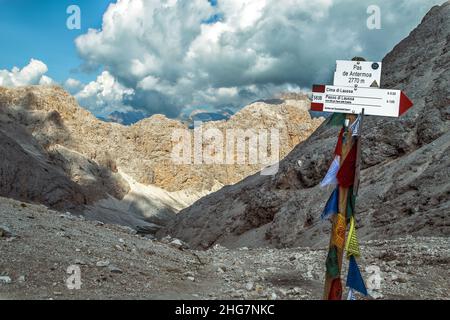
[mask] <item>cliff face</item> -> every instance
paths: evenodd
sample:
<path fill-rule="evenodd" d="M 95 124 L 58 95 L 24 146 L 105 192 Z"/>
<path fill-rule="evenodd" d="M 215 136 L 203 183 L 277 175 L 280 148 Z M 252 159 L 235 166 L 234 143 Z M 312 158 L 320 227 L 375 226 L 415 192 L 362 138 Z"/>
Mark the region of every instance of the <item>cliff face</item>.
<path fill-rule="evenodd" d="M 449 131 L 450 109 L 449 73 L 450 65 L 450 2 L 431 9 L 418 27 L 383 59 L 382 88 L 403 89 L 414 103 L 414 107 L 400 118 L 365 117 L 362 144 L 362 182 L 357 203 L 358 234 L 362 239 L 391 238 L 406 234 L 423 235 L 450 235 L 449 211 L 450 205 L 450 135 Z M 328 242 L 330 223 L 320 221 L 319 216 L 331 191 L 322 189 L 317 185 L 325 174 L 331 161 L 339 129 L 322 125 L 305 142 L 301 143 L 281 162 L 278 174 L 272 177 L 266 177 L 256 174 L 235 185 L 227 187 L 202 199 L 181 212 L 165 232 L 182 239 L 197 247 L 208 247 L 217 243 L 229 246 L 275 246 L 280 247 L 304 245 L 321 246 Z"/>
<path fill-rule="evenodd" d="M 131 126 L 102 122 L 78 105 L 75 99 L 62 89 L 54 86 L 32 86 L 17 88 L 0 88 L 0 196 L 44 204 L 59 210 L 68 210 L 87 213 L 97 219 L 137 226 L 136 218 L 148 217 L 154 214 L 161 214 L 164 221 L 202 196 L 227 184 L 236 183 L 247 176 L 260 170 L 260 166 L 248 164 L 212 165 L 175 164 L 172 159 L 173 140 L 172 135 L 175 130 L 185 130 L 193 134 L 183 123 L 156 114 Z M 258 129 L 269 129 L 277 125 L 280 130 L 280 156 L 284 157 L 298 142 L 307 138 L 321 123 L 323 119 L 311 119 L 308 112 L 309 101 L 305 96 L 296 99 L 280 100 L 275 104 L 260 102 L 246 107 L 227 121 L 210 122 L 203 124 L 204 129 L 215 128 L 225 133 L 227 128 Z M 130 218 L 130 211 L 136 213 L 136 217 Z M 202 145 L 207 146 L 212 142 L 204 141 Z"/>
<path fill-rule="evenodd" d="M 55 209 L 82 212 L 85 206 L 109 195 L 119 198 L 124 196 L 129 188 L 123 179 L 113 170 L 111 163 L 93 161 L 79 153 L 77 149 L 69 147 L 77 143 L 72 131 L 68 128 L 64 119 L 86 119 L 89 115 L 75 105 L 74 101 L 66 93 L 59 89 L 50 87 L 31 87 L 27 88 L 12 89 L 0 88 L 0 148 L 2 148 L 0 166 L 0 185 L 1 195 L 27 201 L 45 204 Z"/>

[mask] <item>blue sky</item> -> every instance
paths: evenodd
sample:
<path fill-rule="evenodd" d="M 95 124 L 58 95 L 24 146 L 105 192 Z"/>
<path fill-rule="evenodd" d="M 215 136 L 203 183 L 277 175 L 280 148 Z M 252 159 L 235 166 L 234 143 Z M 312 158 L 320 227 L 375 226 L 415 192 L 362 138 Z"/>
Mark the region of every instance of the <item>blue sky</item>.
<path fill-rule="evenodd" d="M 96 78 L 96 74 L 88 74 L 81 72 L 74 73 L 83 61 L 78 57 L 74 41 L 76 37 L 84 33 L 90 28 L 100 28 L 103 14 L 112 1 L 106 0 L 43 0 L 39 1 L 27 0 L 0 0 L 0 41 L 3 45 L 0 51 L 0 69 L 9 69 L 13 66 L 20 67 L 28 63 L 31 58 L 38 59 L 45 62 L 48 67 L 50 76 L 60 83 L 70 77 L 75 77 L 83 82 Z M 69 30 L 66 26 L 66 21 L 69 16 L 66 12 L 67 6 L 75 4 L 81 8 L 82 19 L 81 30 Z"/>
<path fill-rule="evenodd" d="M 362 55 L 369 60 L 379 61 L 417 26 L 428 10 L 434 5 L 441 4 L 444 0 L 177 0 L 129 0 L 125 1 L 91 0 L 0 0 L 0 85 L 13 86 L 56 82 L 73 94 L 81 105 L 96 115 L 105 116 L 115 111 L 141 111 L 149 115 L 159 113 L 174 118 L 196 109 L 219 110 L 226 108 L 239 108 L 255 100 L 274 97 L 280 92 L 308 90 L 313 83 L 327 83 L 331 81 L 336 60 Z M 70 30 L 66 27 L 67 7 L 75 4 L 81 8 L 81 30 Z M 382 25 L 380 29 L 369 29 L 366 23 L 369 16 L 367 10 L 372 4 L 380 8 Z"/>

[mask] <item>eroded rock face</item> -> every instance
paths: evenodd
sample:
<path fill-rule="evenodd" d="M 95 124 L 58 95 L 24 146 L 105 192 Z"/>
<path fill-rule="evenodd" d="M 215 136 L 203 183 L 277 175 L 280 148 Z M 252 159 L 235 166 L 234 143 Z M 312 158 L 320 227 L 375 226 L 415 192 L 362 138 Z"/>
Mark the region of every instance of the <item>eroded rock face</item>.
<path fill-rule="evenodd" d="M 450 38 L 450 2 L 431 9 L 417 28 L 394 48 L 383 60 L 382 87 L 401 89 L 414 101 L 414 107 L 400 118 L 365 117 L 363 132 L 362 182 L 357 204 L 358 232 L 363 239 L 390 238 L 406 234 L 431 235 L 450 235 L 448 216 L 450 204 L 450 157 L 450 135 L 449 131 L 450 109 L 450 93 L 448 85 L 450 81 L 450 55 L 448 51 Z M 282 161 L 277 175 L 266 177 L 256 174 L 233 186 L 227 187 L 202 199 L 179 214 L 177 218 L 165 232 L 190 243 L 194 247 L 208 247 L 218 243 L 232 247 L 239 246 L 276 246 L 280 247 L 304 245 L 319 246 L 328 244 L 329 223 L 320 221 L 319 216 L 331 191 L 318 188 L 318 184 L 325 174 L 332 159 L 339 128 L 321 125 L 305 142 L 301 143 Z"/>
<path fill-rule="evenodd" d="M 323 118 L 311 118 L 308 111 L 309 107 L 309 101 L 306 96 L 298 100 L 277 100 L 277 103 L 257 102 L 246 107 L 227 120 L 209 122 L 202 124 L 201 129 L 204 135 L 211 129 L 216 129 L 222 133 L 224 147 L 227 143 L 227 131 L 233 132 L 236 152 L 238 143 L 239 135 L 243 133 L 252 133 L 256 135 L 262 132 L 267 132 L 269 136 L 271 128 L 279 131 L 279 159 L 284 158 L 299 142 L 304 140 L 323 122 Z M 251 164 L 248 151 L 249 141 L 246 142 L 245 160 L 244 164 L 240 163 L 236 157 L 231 165 L 222 163 L 216 164 L 198 164 L 178 165 L 173 163 L 172 159 L 168 159 L 169 155 L 165 154 L 161 157 L 162 161 L 153 166 L 154 183 L 168 190 L 173 191 L 186 188 L 191 188 L 197 191 L 204 190 L 215 190 L 224 185 L 234 184 L 252 174 L 260 171 L 264 167 L 259 164 Z M 205 137 L 203 141 L 203 151 L 214 145 L 214 140 L 209 140 Z M 225 159 L 227 155 L 226 148 L 221 158 Z M 268 147 L 270 147 L 270 135 L 268 140 Z M 217 155 L 213 151 L 212 156 Z M 257 152 L 262 151 L 258 148 Z M 191 137 L 194 138 L 194 132 Z M 170 135 L 168 132 L 165 136 Z"/>
<path fill-rule="evenodd" d="M 89 160 L 76 151 L 63 146 L 73 144 L 72 134 L 64 122 L 63 116 L 74 116 L 79 110 L 71 104 L 62 105 L 67 101 L 63 95 L 49 94 L 56 89 L 50 88 L 23 88 L 15 90 L 0 88 L 0 147 L 1 151 L 0 172 L 0 194 L 20 200 L 41 203 L 59 210 L 67 210 L 82 212 L 85 205 L 92 203 L 110 194 L 120 198 L 124 196 L 128 190 L 128 185 L 116 174 L 100 163 Z"/>
<path fill-rule="evenodd" d="M 247 176 L 261 170 L 261 166 L 247 164 L 216 164 L 212 165 L 176 164 L 172 158 L 173 141 L 171 136 L 175 130 L 187 130 L 193 137 L 193 132 L 180 122 L 157 114 L 130 126 L 102 122 L 77 104 L 74 98 L 62 89 L 54 86 L 31 86 L 12 89 L 0 87 L 0 145 L 3 150 L 1 166 L 0 195 L 46 204 L 54 208 L 72 208 L 91 204 L 110 196 L 121 200 L 131 189 L 120 173 L 120 170 L 135 180 L 145 185 L 154 185 L 170 192 L 184 190 L 189 203 L 224 185 L 236 183 Z M 265 129 L 278 128 L 280 132 L 280 157 L 284 157 L 300 141 L 304 140 L 319 126 L 323 119 L 311 119 L 308 110 L 309 101 L 304 95 L 287 99 L 278 99 L 276 103 L 257 102 L 243 109 L 229 120 L 205 123 L 204 130 L 216 128 L 225 134 L 226 129 Z M 207 147 L 210 142 L 204 140 L 203 145 Z M 168 207 L 172 213 L 178 210 Z"/>

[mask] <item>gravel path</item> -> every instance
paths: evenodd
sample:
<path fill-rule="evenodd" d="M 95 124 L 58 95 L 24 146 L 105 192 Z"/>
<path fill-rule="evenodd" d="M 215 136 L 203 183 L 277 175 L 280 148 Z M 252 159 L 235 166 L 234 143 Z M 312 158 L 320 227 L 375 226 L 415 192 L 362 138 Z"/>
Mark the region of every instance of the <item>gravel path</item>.
<path fill-rule="evenodd" d="M 160 242 L 141 237 L 129 228 L 92 221 L 49 210 L 43 206 L 27 204 L 0 197 L 0 299 L 321 299 L 325 256 L 325 250 L 314 250 L 307 248 L 285 249 L 243 249 L 231 250 L 218 246 L 206 251 L 185 250 L 183 243 L 167 238 Z M 373 297 L 380 299 L 450 299 L 450 238 L 413 238 L 396 240 L 367 242 L 361 246 L 362 257 L 358 260 L 366 282 L 376 284 L 378 277 L 380 287 L 371 291 Z M 66 282 L 71 275 L 66 270 L 73 265 L 80 267 L 81 275 L 81 289 L 68 289 Z M 374 273 L 368 274 L 379 269 L 379 277 Z"/>

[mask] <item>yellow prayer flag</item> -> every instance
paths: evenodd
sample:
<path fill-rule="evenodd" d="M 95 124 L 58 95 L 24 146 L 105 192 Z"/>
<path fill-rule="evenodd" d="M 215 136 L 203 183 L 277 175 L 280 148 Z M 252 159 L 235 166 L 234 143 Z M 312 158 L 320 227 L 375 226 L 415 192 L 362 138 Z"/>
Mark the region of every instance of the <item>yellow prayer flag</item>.
<path fill-rule="evenodd" d="M 333 233 L 332 243 L 339 248 L 343 249 L 344 247 L 345 242 L 346 224 L 346 219 L 344 214 L 338 213 L 336 216 L 336 225 L 334 235 Z"/>
<path fill-rule="evenodd" d="M 345 249 L 347 253 L 347 258 L 350 258 L 350 256 L 358 257 L 360 256 L 360 252 L 359 245 L 356 232 L 355 225 L 354 217 L 352 216 L 350 220 L 350 228 L 347 239 L 345 247 Z"/>

